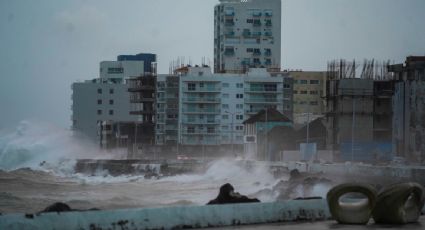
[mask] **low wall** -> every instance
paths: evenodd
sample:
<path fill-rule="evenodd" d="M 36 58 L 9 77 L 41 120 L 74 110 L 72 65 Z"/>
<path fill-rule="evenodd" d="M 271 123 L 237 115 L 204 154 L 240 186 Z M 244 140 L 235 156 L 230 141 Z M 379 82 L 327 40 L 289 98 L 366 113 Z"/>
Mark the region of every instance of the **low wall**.
<path fill-rule="evenodd" d="M 37 215 L 12 214 L 4 215 L 0 215 L 0 229 L 16 230 L 25 229 L 40 229 L 47 230 L 52 229 L 73 230 L 94 229 L 98 230 L 107 229 L 170 229 L 193 228 L 215 227 L 237 225 L 270 223 L 288 221 L 307 220 L 311 221 L 320 220 L 325 220 L 330 218 L 330 214 L 325 200 L 293 200 L 283 202 L 218 205 L 170 207 L 149 209 L 139 209 L 96 211 L 57 213 L 45 213 Z"/>

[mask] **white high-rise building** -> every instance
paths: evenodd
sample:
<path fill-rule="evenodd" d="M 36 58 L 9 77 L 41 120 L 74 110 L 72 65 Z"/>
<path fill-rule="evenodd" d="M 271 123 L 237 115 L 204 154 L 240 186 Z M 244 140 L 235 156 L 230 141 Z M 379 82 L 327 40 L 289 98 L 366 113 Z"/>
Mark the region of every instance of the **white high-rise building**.
<path fill-rule="evenodd" d="M 292 113 L 292 79 L 288 73 L 270 73 L 263 68 L 251 69 L 244 74 L 212 73 L 210 67 L 185 67 L 185 71 L 174 76 L 158 77 L 157 111 L 156 144 L 165 144 L 171 135 L 174 141 L 184 145 L 219 145 L 242 144 L 244 133 L 242 122 L 265 108 L 274 108 L 289 117 Z M 166 103 L 166 100 L 178 98 L 178 102 Z M 167 120 L 178 120 L 178 123 L 166 124 Z M 178 91 L 173 89 L 178 87 Z"/>
<path fill-rule="evenodd" d="M 257 68 L 262 67 L 279 69 L 281 64 L 281 0 L 220 0 L 219 4 L 215 6 L 214 15 L 215 15 L 214 32 L 214 72 L 244 72 L 251 68 Z"/>

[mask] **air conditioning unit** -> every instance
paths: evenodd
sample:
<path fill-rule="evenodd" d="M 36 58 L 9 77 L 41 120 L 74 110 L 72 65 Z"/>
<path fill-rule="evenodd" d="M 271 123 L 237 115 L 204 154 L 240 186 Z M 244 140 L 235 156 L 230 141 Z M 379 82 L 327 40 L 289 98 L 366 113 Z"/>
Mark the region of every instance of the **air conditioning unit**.
<path fill-rule="evenodd" d="M 257 139 L 256 135 L 245 135 L 244 138 L 244 143 L 256 143 Z"/>

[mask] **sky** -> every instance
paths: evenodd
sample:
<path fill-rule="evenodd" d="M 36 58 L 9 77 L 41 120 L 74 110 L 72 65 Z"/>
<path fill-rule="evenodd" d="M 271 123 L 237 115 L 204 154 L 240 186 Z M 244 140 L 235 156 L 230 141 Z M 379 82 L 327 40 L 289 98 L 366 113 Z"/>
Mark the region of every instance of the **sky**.
<path fill-rule="evenodd" d="M 207 63 L 213 64 L 213 9 L 218 0 L 127 0 L 123 1 L 107 0 L 42 0 L 38 1 L 22 0 L 0 0 L 0 90 L 0 130 L 14 126 L 22 120 L 32 120 L 48 122 L 61 127 L 70 128 L 72 83 L 98 77 L 99 62 L 105 60 L 115 60 L 117 55 L 145 52 L 158 54 L 158 73 L 168 73 L 169 63 L 179 57 L 185 57 L 186 62 L 190 59 L 193 64 L 200 63 L 204 56 Z M 362 60 L 366 58 L 402 63 L 407 55 L 425 55 L 425 0 L 282 0 L 282 69 L 326 70 L 327 61 L 340 58 Z"/>

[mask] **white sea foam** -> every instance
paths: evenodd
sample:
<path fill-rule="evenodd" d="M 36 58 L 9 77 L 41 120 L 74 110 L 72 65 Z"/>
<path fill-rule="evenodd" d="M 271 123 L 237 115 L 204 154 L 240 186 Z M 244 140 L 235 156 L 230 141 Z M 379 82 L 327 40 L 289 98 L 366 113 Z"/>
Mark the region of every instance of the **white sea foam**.
<path fill-rule="evenodd" d="M 62 174 L 72 173 L 75 159 L 82 158 L 93 158 L 110 157 L 110 156 L 98 150 L 95 145 L 87 141 L 77 139 L 72 135 L 72 131 L 57 127 L 49 123 L 29 121 L 22 121 L 13 133 L 4 133 L 0 134 L 0 169 L 8 171 L 23 168 L 30 168 L 36 170 L 42 170 L 51 171 Z"/>

